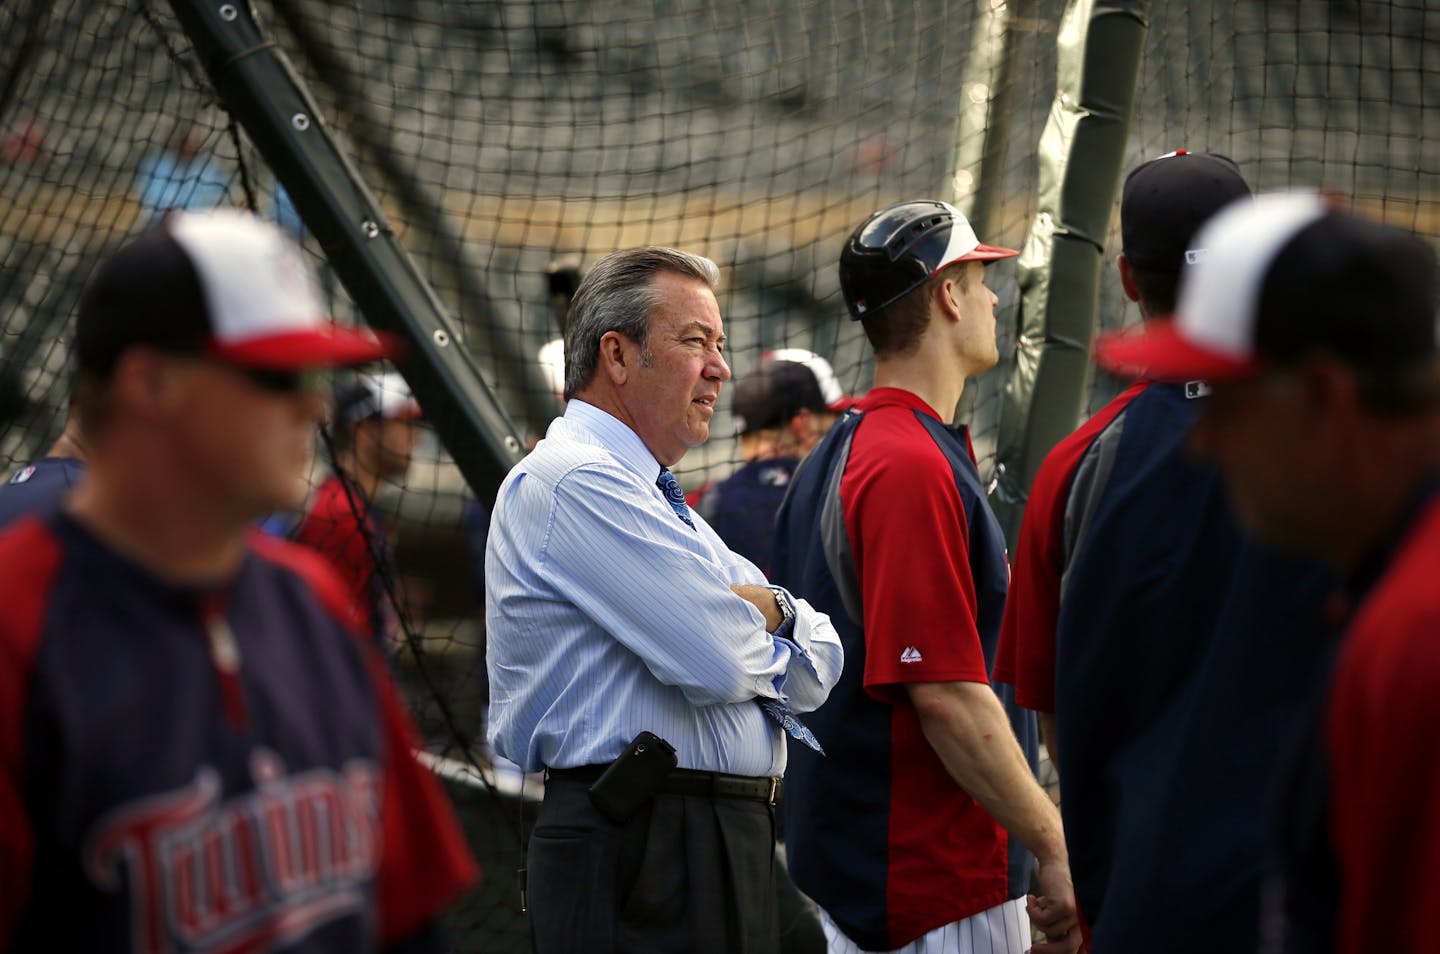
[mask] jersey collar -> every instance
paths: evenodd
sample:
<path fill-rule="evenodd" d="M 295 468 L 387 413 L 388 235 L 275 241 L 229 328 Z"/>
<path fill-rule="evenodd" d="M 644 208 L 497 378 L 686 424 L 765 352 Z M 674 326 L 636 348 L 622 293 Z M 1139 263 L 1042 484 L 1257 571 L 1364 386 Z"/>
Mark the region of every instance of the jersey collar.
<path fill-rule="evenodd" d="M 884 407 L 900 407 L 929 415 L 944 424 L 946 420 L 926 402 L 914 393 L 904 389 L 892 387 L 880 387 L 872 389 L 856 403 L 856 407 L 863 412 L 869 412 Z"/>

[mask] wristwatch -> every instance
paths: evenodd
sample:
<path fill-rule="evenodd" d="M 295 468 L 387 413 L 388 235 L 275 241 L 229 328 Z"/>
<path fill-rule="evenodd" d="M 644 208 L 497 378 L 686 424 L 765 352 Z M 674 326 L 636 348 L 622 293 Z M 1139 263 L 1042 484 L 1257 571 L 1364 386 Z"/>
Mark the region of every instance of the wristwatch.
<path fill-rule="evenodd" d="M 787 636 L 794 627 L 795 617 L 794 609 L 789 594 L 780 586 L 770 586 L 778 607 L 782 616 L 782 621 L 773 632 L 773 635 Z"/>

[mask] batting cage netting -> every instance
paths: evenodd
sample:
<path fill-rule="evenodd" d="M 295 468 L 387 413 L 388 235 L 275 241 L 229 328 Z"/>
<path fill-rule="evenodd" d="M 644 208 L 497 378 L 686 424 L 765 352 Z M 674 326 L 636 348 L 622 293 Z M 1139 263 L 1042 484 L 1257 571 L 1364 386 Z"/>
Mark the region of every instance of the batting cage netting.
<path fill-rule="evenodd" d="M 954 200 L 969 212 L 983 241 L 1026 249 L 1024 258 L 992 265 L 989 282 L 998 293 L 1002 364 L 970 385 L 963 406 L 986 480 L 1000 477 L 1001 433 L 1050 414 L 1050 429 L 1065 431 L 1118 388 L 1102 375 L 1082 379 L 1069 401 L 1033 408 L 1014 383 L 1036 372 L 1023 346 L 1050 344 L 1024 320 L 1025 289 L 1049 283 L 1046 249 L 1061 236 L 1086 242 L 1099 257 L 1098 297 L 1070 303 L 1056 285 L 1051 306 L 1095 308 L 1102 327 L 1136 320 L 1116 277 L 1115 199 L 1124 169 L 1177 147 L 1230 155 L 1257 189 L 1323 185 L 1373 216 L 1440 239 L 1440 10 L 1422 0 L 1283 4 L 1252 0 L 1159 4 L 1040 0 L 738 0 L 505 0 L 259 0 L 252 6 L 214 3 L 221 11 L 254 18 L 312 95 L 319 115 L 453 322 L 485 383 L 512 419 L 517 442 L 537 437 L 560 409 L 554 352 L 568 294 L 589 262 L 618 247 L 669 244 L 712 257 L 724 273 L 720 301 L 737 379 L 774 349 L 802 348 L 828 359 L 844 392 L 863 393 L 871 374 L 859 325 L 846 319 L 835 269 L 842 238 L 871 211 L 898 199 L 927 196 Z M 313 257 L 339 320 L 366 322 L 364 304 L 340 277 L 253 136 L 212 82 L 174 5 L 157 0 L 12 0 L 0 8 L 0 466 L 9 471 L 45 453 L 66 420 L 70 328 L 79 291 L 101 255 L 172 207 L 246 206 L 290 229 Z M 539 783 L 493 767 L 486 746 L 482 560 L 490 486 L 471 487 L 434 434 L 423 436 L 407 473 L 389 475 L 375 494 L 394 536 L 375 543 L 388 610 L 399 622 L 395 664 L 437 770 L 445 774 L 487 878 L 451 919 L 460 950 L 526 950 L 513 872 Z M 727 475 L 740 460 L 726 394 L 709 442 L 676 468 L 687 491 Z M 1133 101 L 1097 99 L 1090 81 L 1107 56 L 1105 22 L 1122 22 L 1133 36 Z M 1099 229 L 1087 235 L 1046 197 L 1103 200 Z M 1118 147 L 1098 162 L 1076 133 L 1090 120 L 1109 121 Z M 321 441 L 316 485 L 345 441 Z"/>

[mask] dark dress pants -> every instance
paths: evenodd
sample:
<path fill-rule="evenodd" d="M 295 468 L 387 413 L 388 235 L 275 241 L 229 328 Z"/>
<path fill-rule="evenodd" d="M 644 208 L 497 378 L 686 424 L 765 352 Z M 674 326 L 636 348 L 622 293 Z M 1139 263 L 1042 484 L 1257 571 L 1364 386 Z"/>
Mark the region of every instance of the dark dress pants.
<path fill-rule="evenodd" d="M 609 821 L 590 804 L 585 781 L 551 778 L 528 848 L 529 912 L 533 949 L 540 954 L 778 954 L 773 809 L 761 801 L 660 793 L 623 826 Z"/>

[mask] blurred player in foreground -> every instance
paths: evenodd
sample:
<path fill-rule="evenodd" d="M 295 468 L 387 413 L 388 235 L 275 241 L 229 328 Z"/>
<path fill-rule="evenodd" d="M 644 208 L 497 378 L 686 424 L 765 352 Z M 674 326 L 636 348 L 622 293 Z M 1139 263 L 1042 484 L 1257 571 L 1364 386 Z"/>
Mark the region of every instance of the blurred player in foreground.
<path fill-rule="evenodd" d="M 442 791 L 411 755 L 413 732 L 380 660 L 357 630 L 357 610 L 319 556 L 254 530 L 256 518 L 303 502 L 316 425 L 327 412 L 321 368 L 385 358 L 390 348 L 370 335 L 330 324 L 300 253 L 273 227 L 238 212 L 173 214 L 102 263 L 82 298 L 76 329 L 74 403 L 88 441 L 88 473 L 55 514 L 19 519 L 0 539 L 0 792 L 0 947 L 12 951 L 112 951 L 229 950 L 339 952 L 441 950 L 438 917 L 477 874 Z"/>
<path fill-rule="evenodd" d="M 1434 912 L 1440 908 L 1440 875 L 1433 858 L 1440 841 L 1440 777 L 1433 742 L 1440 725 L 1440 586 L 1440 368 L 1437 363 L 1435 252 L 1414 235 L 1334 210 L 1317 194 L 1285 192 L 1225 212 L 1203 230 L 1200 242 L 1211 251 L 1185 279 L 1175 321 L 1099 342 L 1097 356 L 1110 369 L 1165 380 L 1208 379 L 1214 390 L 1191 438 L 1194 449 L 1218 462 L 1240 521 L 1271 542 L 1316 555 L 1345 576 L 1349 618 L 1308 748 L 1296 770 L 1280 816 L 1283 868 L 1268 896 L 1267 951 L 1359 953 L 1432 948 Z"/>

